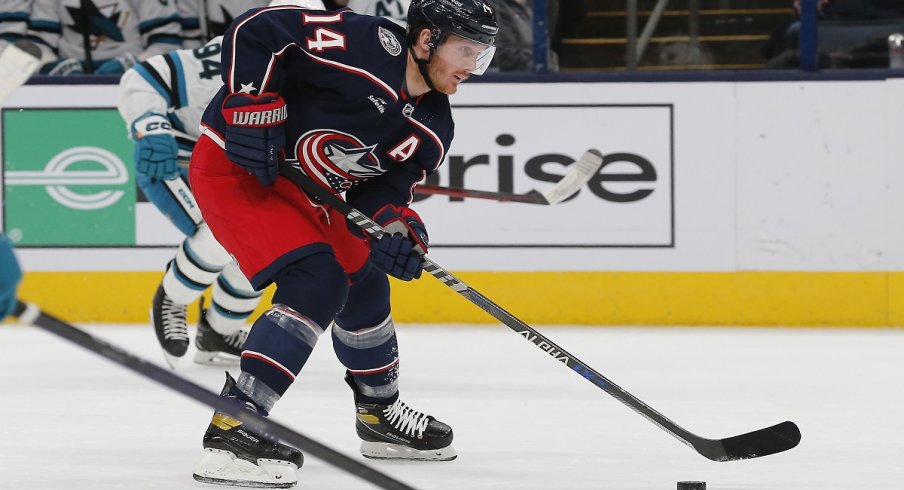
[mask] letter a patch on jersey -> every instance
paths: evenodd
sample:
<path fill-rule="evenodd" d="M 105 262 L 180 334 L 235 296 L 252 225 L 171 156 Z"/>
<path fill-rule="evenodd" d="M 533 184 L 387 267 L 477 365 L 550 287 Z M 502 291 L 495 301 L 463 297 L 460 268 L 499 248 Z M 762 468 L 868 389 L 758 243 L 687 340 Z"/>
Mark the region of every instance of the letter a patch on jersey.
<path fill-rule="evenodd" d="M 396 161 L 401 162 L 410 158 L 416 151 L 419 146 L 421 140 L 416 135 L 412 134 L 398 145 L 387 151 L 387 155 Z"/>

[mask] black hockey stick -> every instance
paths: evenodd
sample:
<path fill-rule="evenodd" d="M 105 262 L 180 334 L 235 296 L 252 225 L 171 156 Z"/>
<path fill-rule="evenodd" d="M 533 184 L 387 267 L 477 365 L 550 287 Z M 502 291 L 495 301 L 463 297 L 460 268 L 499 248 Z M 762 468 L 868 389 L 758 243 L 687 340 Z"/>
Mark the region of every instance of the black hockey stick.
<path fill-rule="evenodd" d="M 85 74 L 94 74 L 94 65 L 91 45 L 90 40 L 90 36 L 95 27 L 93 22 L 89 16 L 89 2 L 86 0 L 80 0 L 80 18 L 82 25 L 82 34 L 83 48 L 85 56 L 84 62 L 85 64 Z M 90 6 L 96 9 L 93 4 Z"/>
<path fill-rule="evenodd" d="M 788 450 L 797 446 L 801 438 L 800 429 L 792 422 L 788 421 L 769 427 L 740 435 L 722 439 L 708 439 L 689 432 L 620 387 L 550 340 L 474 289 L 468 286 L 424 255 L 423 259 L 424 269 L 432 275 L 548 354 L 572 370 L 705 457 L 714 461 L 728 461 L 755 458 Z M 342 199 L 311 180 L 300 170 L 285 162 L 280 162 L 279 172 L 312 196 L 339 211 L 371 237 L 378 238 L 387 233 L 384 229 Z"/>
<path fill-rule="evenodd" d="M 468 189 L 426 184 L 418 184 L 414 189 L 415 194 L 428 195 L 446 195 L 454 197 L 483 199 L 504 202 L 513 202 L 543 205 L 555 205 L 572 196 L 596 174 L 602 165 L 603 161 L 601 153 L 597 150 L 591 149 L 586 152 L 557 183 L 545 191 L 532 190 L 522 194 L 497 191 L 488 191 Z M 186 169 L 190 163 L 185 159 L 180 159 L 178 164 Z M 166 181 L 173 191 L 170 181 Z"/>
<path fill-rule="evenodd" d="M 503 202 L 515 202 L 533 204 L 547 205 L 551 204 L 538 190 L 532 190 L 523 194 L 468 189 L 426 184 L 418 184 L 414 189 L 415 194 L 428 195 L 445 195 L 453 197 L 485 199 Z"/>
<path fill-rule="evenodd" d="M 597 150 L 591 149 L 584 153 L 559 182 L 544 192 L 533 190 L 523 194 L 466 189 L 424 184 L 419 184 L 414 188 L 415 193 L 428 195 L 437 194 L 455 197 L 487 199 L 505 202 L 514 202 L 544 205 L 552 205 L 557 204 L 572 196 L 598 172 L 603 162 L 602 154 Z"/>
<path fill-rule="evenodd" d="M 239 420 L 253 430 L 272 440 L 282 440 L 332 465 L 386 490 L 416 490 L 411 487 L 383 473 L 340 453 L 277 422 L 245 409 L 242 405 L 221 397 L 197 384 L 180 376 L 169 370 L 159 367 L 55 317 L 43 312 L 34 305 L 19 301 L 14 314 L 21 322 L 33 325 L 63 338 L 133 371 L 140 375 L 153 380 L 188 397 Z"/>

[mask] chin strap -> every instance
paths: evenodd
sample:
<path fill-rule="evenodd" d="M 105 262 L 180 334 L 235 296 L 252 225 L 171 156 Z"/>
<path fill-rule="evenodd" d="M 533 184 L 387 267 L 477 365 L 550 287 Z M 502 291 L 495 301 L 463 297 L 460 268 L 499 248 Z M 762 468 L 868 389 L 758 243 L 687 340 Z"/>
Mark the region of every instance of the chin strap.
<path fill-rule="evenodd" d="M 427 66 L 432 58 L 433 54 L 433 50 L 430 51 L 430 54 L 427 60 L 425 60 L 418 58 L 414 51 L 413 47 L 411 47 L 410 52 L 412 57 L 418 65 L 418 69 L 429 89 L 436 91 L 436 88 L 433 83 L 429 75 L 428 68 Z"/>

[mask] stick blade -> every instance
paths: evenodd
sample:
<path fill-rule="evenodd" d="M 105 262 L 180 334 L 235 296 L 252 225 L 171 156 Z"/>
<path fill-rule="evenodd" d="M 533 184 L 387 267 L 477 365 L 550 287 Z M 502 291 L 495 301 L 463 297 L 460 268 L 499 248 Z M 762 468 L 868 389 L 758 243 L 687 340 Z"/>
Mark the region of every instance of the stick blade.
<path fill-rule="evenodd" d="M 7 46 L 0 54 L 0 106 L 20 86 L 25 83 L 32 74 L 40 67 L 40 50 L 31 42 L 21 41 Z"/>
<path fill-rule="evenodd" d="M 694 448 L 702 455 L 711 460 L 720 462 L 741 460 L 761 457 L 789 450 L 797 446 L 802 438 L 798 426 L 789 420 L 776 425 L 740 435 L 718 440 L 702 439 L 699 444 L 694 444 Z"/>
<path fill-rule="evenodd" d="M 573 169 L 567 174 L 553 187 L 543 192 L 543 196 L 549 205 L 557 204 L 572 196 L 598 172 L 602 165 L 603 159 L 601 152 L 595 149 L 590 149 L 585 152 L 578 161 L 575 162 Z"/>

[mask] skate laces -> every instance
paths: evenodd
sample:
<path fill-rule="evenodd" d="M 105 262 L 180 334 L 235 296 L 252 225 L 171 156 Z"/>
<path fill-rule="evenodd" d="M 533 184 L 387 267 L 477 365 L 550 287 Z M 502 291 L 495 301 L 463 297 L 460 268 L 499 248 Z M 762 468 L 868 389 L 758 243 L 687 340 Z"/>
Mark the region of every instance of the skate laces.
<path fill-rule="evenodd" d="M 187 306 L 179 305 L 170 300 L 165 294 L 161 306 L 161 314 L 163 334 L 166 339 L 183 339 L 187 340 L 189 337 L 186 322 L 186 316 Z"/>
<path fill-rule="evenodd" d="M 426 429 L 429 422 L 429 416 L 425 414 L 412 409 L 403 403 L 401 399 L 397 399 L 392 405 L 386 408 L 383 412 L 388 422 L 401 432 L 413 436 L 421 437 Z"/>

